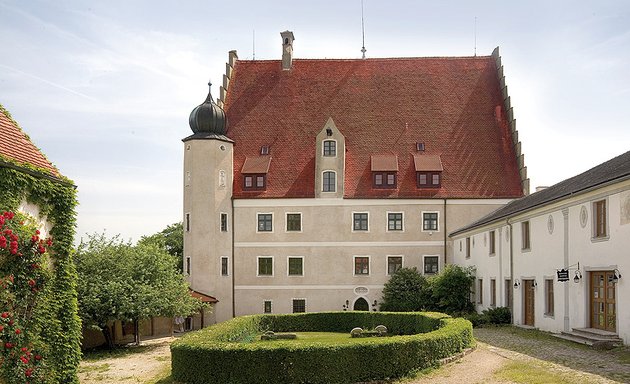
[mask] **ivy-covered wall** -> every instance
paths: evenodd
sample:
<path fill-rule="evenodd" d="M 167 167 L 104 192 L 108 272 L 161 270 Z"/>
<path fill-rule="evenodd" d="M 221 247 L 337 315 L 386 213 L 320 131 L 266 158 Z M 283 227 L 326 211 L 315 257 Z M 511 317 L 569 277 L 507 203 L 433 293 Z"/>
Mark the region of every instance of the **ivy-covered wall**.
<path fill-rule="evenodd" d="M 47 290 L 47 294 L 43 296 L 42 302 L 37 303 L 34 320 L 40 333 L 40 338 L 48 347 L 49 354 L 46 356 L 47 382 L 56 383 L 78 383 L 77 370 L 80 359 L 81 323 L 77 312 L 78 308 L 76 288 L 77 275 L 72 258 L 76 219 L 75 207 L 77 203 L 75 188 L 70 180 L 51 177 L 46 171 L 22 164 L 16 164 L 0 156 L 0 211 L 16 211 L 23 201 L 37 205 L 40 210 L 41 217 L 46 219 L 52 226 L 49 234 L 54 240 L 50 249 L 53 271 Z"/>

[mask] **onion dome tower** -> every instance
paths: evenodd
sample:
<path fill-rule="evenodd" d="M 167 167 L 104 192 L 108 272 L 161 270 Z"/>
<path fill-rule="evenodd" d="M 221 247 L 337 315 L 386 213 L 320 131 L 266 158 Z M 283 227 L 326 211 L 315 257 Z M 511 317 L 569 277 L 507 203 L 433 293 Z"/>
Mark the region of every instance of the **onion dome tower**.
<path fill-rule="evenodd" d="M 194 134 L 212 134 L 222 136 L 226 134 L 227 123 L 225 113 L 222 108 L 217 105 L 213 100 L 211 93 L 211 82 L 209 82 L 209 92 L 205 101 L 193 109 L 189 117 L 189 124 Z"/>

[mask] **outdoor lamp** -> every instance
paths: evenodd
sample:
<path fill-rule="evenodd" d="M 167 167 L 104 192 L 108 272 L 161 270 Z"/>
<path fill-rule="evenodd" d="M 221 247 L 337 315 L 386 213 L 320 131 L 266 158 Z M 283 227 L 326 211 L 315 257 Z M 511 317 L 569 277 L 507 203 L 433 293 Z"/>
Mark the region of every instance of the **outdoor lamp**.
<path fill-rule="evenodd" d="M 520 282 L 517 278 L 514 283 L 514 287 L 515 289 L 519 288 L 520 284 Z"/>
<path fill-rule="evenodd" d="M 622 277 L 618 269 L 616 269 L 614 270 L 613 283 L 617 283 L 620 278 Z"/>
<path fill-rule="evenodd" d="M 574 280 L 575 283 L 579 283 L 579 282 L 582 277 L 582 275 L 580 271 L 578 270 L 576 270 L 575 276 L 573 280 Z"/>

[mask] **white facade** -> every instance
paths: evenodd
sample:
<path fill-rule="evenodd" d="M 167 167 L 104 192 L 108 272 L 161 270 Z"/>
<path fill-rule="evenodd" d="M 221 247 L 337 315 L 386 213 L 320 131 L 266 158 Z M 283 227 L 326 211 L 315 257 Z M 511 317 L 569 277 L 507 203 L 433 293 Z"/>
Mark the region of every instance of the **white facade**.
<path fill-rule="evenodd" d="M 625 179 L 526 210 L 452 236 L 455 246 L 454 263 L 476 267 L 477 277 L 475 299 L 479 311 L 492 307 L 492 295 L 496 297 L 495 306 L 509 306 L 509 293 L 513 294 L 513 322 L 517 325 L 529 325 L 550 332 L 567 332 L 574 328 L 598 328 L 617 333 L 626 344 L 630 343 L 630 285 L 626 276 L 630 271 L 628 252 L 630 248 L 630 180 Z M 569 269 L 569 282 L 558 282 L 557 270 Z M 496 251 L 491 255 L 489 240 L 491 230 L 496 232 Z M 466 239 L 470 239 L 470 252 L 467 258 Z M 496 290 L 492 291 L 491 282 L 496 280 Z M 529 247 L 526 239 L 527 225 L 529 229 Z M 603 205 L 605 214 L 598 212 Z M 480 299 L 480 280 L 482 286 Z"/>

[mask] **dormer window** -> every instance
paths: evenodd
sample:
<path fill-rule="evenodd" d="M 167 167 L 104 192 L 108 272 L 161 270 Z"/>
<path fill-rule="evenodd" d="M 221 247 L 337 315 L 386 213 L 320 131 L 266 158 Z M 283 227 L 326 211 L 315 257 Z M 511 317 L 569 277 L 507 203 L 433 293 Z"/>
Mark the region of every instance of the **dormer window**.
<path fill-rule="evenodd" d="M 416 172 L 417 184 L 417 188 L 441 188 L 442 174 L 443 169 L 440 156 L 438 155 L 419 155 L 414 155 L 414 163 Z"/>
<path fill-rule="evenodd" d="M 373 188 L 386 188 L 395 189 L 397 186 L 397 181 L 398 163 L 396 155 L 373 155 L 371 158 L 371 165 L 373 184 Z"/>
<path fill-rule="evenodd" d="M 335 157 L 336 155 L 336 141 L 332 140 L 324 140 L 323 145 L 323 156 L 328 157 Z"/>
<path fill-rule="evenodd" d="M 423 152 L 425 149 L 425 143 L 423 142 L 416 142 L 416 151 L 419 152 Z"/>
<path fill-rule="evenodd" d="M 269 146 L 265 145 L 261 146 L 260 154 L 263 155 L 268 155 L 269 153 Z"/>
<path fill-rule="evenodd" d="M 257 157 L 247 157 L 240 172 L 243 174 L 243 190 L 265 190 L 266 188 L 267 175 L 269 170 L 271 160 L 271 156 L 261 156 Z"/>

